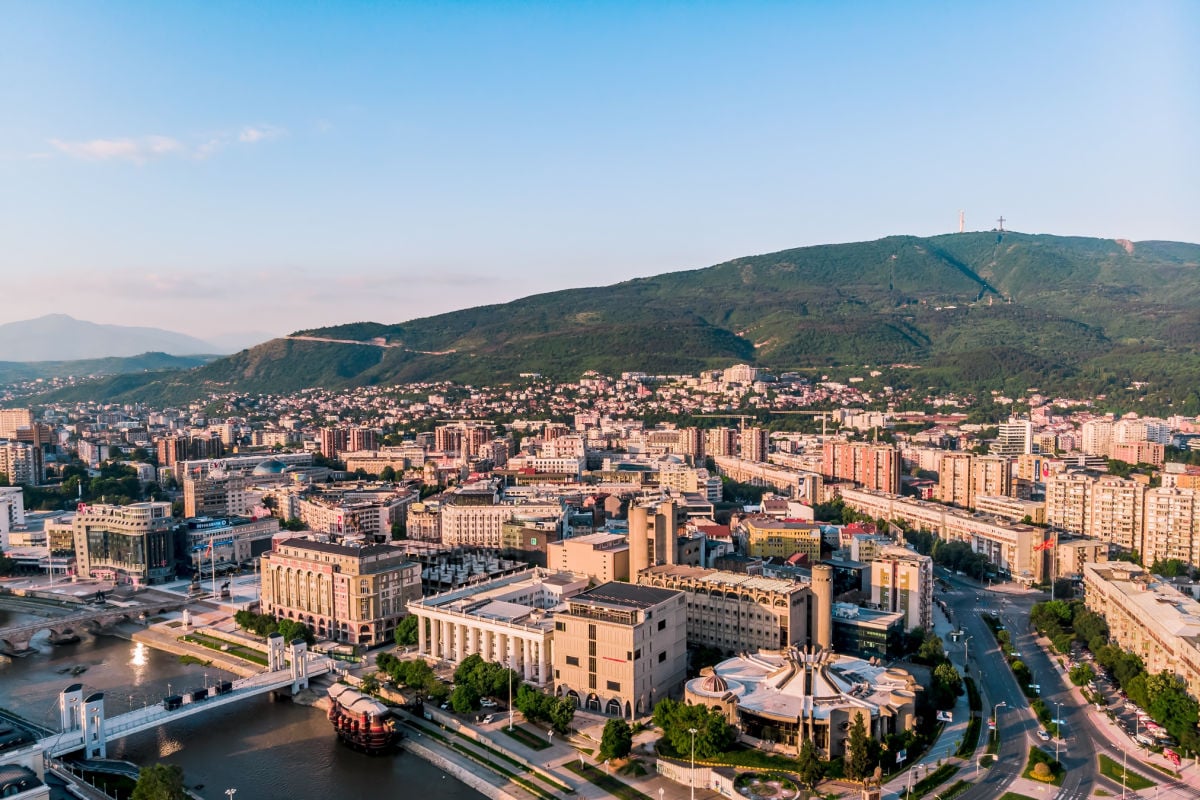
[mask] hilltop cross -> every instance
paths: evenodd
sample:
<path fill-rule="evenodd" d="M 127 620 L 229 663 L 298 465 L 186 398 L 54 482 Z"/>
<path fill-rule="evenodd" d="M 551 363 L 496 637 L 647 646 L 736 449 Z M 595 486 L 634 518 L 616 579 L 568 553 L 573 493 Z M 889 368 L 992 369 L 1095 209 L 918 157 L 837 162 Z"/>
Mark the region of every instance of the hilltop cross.
<path fill-rule="evenodd" d="M 1003 232 L 1004 229 L 1003 226 L 1005 219 L 1002 215 L 998 220 L 999 227 L 998 228 L 999 231 Z"/>

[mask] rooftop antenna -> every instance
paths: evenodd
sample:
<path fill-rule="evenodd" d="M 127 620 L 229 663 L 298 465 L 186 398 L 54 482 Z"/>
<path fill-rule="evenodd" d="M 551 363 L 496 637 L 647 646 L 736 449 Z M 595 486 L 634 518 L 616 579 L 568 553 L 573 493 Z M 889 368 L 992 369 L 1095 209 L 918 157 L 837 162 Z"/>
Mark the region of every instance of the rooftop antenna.
<path fill-rule="evenodd" d="M 998 232 L 1004 232 L 1004 227 L 1003 227 L 1005 220 L 1004 216 L 1000 216 L 998 220 Z"/>
<path fill-rule="evenodd" d="M 962 209 L 959 212 L 959 224 L 958 231 L 961 235 L 965 230 L 965 213 Z"/>

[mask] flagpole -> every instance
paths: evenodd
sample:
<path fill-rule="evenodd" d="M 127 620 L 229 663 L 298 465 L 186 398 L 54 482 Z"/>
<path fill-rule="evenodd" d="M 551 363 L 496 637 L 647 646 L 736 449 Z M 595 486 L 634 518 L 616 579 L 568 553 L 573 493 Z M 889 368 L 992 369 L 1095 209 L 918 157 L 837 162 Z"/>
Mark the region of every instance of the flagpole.
<path fill-rule="evenodd" d="M 212 581 L 212 591 L 213 599 L 217 600 L 217 593 L 215 567 L 215 532 L 212 538 L 211 537 L 209 546 L 211 557 Z"/>

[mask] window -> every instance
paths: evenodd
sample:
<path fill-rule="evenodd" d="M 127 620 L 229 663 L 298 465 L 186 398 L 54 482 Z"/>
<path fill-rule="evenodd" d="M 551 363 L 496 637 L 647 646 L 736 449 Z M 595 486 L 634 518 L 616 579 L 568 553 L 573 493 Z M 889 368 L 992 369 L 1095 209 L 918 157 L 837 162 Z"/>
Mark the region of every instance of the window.
<path fill-rule="evenodd" d="M 619 682 L 613 681 L 607 681 L 606 686 L 609 691 L 613 691 L 618 692 L 621 690 L 621 686 Z"/>
<path fill-rule="evenodd" d="M 555 678 L 556 680 L 560 678 L 560 672 L 557 668 L 554 672 Z"/>
<path fill-rule="evenodd" d="M 597 680 L 595 674 L 590 674 L 588 682 L 589 688 L 594 690 L 596 688 Z"/>
<path fill-rule="evenodd" d="M 665 651 L 658 653 L 658 662 L 660 663 L 665 662 L 666 658 L 666 653 Z"/>
<path fill-rule="evenodd" d="M 659 620 L 657 629 L 661 631 L 665 629 L 666 625 L 666 621 L 665 619 L 663 620 Z"/>
<path fill-rule="evenodd" d="M 566 631 L 566 626 L 565 622 L 559 621 L 555 621 L 555 631 Z"/>
<path fill-rule="evenodd" d="M 565 656 L 566 663 L 570 666 L 579 666 L 580 662 L 578 656 Z"/>
<path fill-rule="evenodd" d="M 640 648 L 634 651 L 634 659 L 636 660 L 641 658 L 641 650 Z"/>

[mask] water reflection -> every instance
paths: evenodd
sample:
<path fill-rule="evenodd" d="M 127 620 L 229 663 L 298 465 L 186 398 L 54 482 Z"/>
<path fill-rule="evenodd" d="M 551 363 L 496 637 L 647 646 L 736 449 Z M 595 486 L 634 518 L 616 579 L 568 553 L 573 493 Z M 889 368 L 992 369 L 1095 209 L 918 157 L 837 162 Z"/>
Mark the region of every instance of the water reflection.
<path fill-rule="evenodd" d="M 135 667 L 141 668 L 146 666 L 147 661 L 146 646 L 140 642 L 136 642 L 134 647 L 130 663 Z M 141 678 L 141 669 L 136 672 L 137 677 Z"/>

